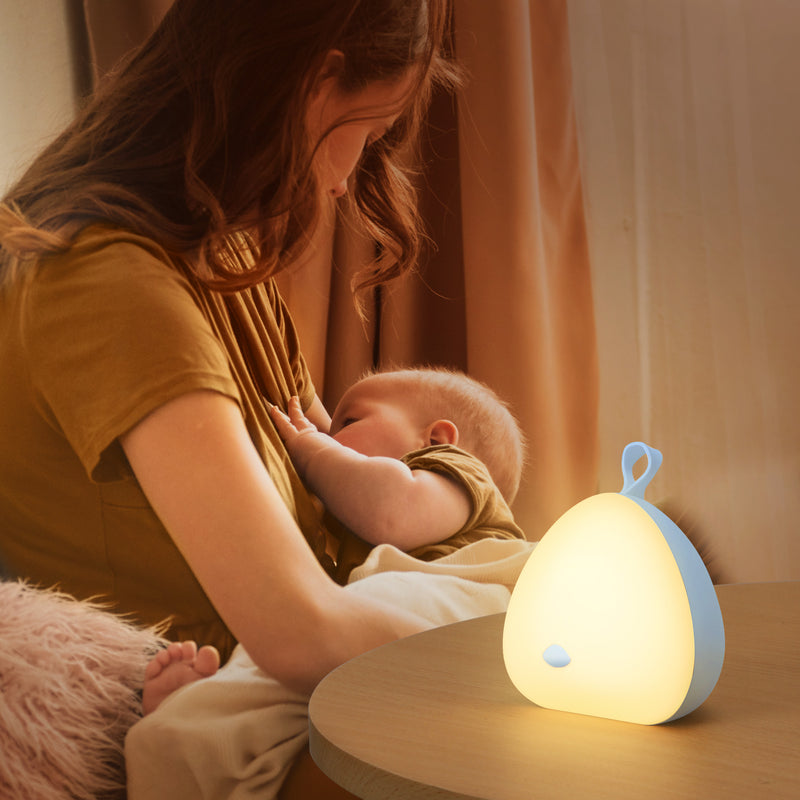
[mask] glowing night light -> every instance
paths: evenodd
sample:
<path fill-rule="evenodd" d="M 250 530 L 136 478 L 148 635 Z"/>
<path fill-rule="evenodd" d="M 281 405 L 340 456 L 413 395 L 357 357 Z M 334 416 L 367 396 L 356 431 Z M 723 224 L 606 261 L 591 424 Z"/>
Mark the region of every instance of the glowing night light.
<path fill-rule="evenodd" d="M 644 724 L 656 724 L 673 720 L 694 711 L 709 695 L 719 679 L 724 656 L 724 628 L 717 596 L 703 561 L 688 539 L 668 517 L 644 499 L 644 491 L 661 464 L 661 452 L 639 441 L 627 445 L 622 456 L 623 487 L 620 493 L 599 494 L 576 504 L 555 522 L 536 547 L 520 575 L 509 604 L 503 632 L 503 653 L 507 671 L 516 688 L 532 702 L 547 708 Z M 645 455 L 648 467 L 634 479 L 633 466 Z"/>

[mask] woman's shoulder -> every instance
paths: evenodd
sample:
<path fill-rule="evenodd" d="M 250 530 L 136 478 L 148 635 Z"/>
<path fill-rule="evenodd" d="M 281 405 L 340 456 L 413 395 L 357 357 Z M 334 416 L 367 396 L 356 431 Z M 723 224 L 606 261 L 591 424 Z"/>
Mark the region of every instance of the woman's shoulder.
<path fill-rule="evenodd" d="M 193 295 L 194 291 L 186 277 L 171 259 L 164 248 L 153 240 L 130 231 L 108 225 L 93 225 L 81 231 L 67 250 L 48 256 L 40 261 L 33 272 L 29 286 L 32 301 L 91 294 L 99 298 L 107 293 L 134 302 L 137 297 L 144 299 L 155 294 Z"/>
<path fill-rule="evenodd" d="M 170 260 L 164 249 L 151 240 L 127 231 L 106 226 L 93 226 L 81 232 L 69 249 L 40 261 L 20 295 L 20 305 L 29 347 L 46 347 L 60 331 L 69 330 L 86 338 L 99 330 L 127 331 L 127 336 L 143 335 L 152 329 L 181 342 L 199 335 L 206 336 L 208 331 L 197 288 Z"/>
<path fill-rule="evenodd" d="M 125 265 L 133 263 L 137 265 L 150 264 L 155 268 L 174 268 L 166 251 L 161 245 L 152 239 L 140 234 L 108 224 L 94 224 L 85 228 L 77 235 L 68 249 L 50 256 L 42 261 L 40 272 L 45 272 L 51 265 L 57 265 L 62 271 L 71 265 L 84 266 L 93 263 L 114 265 L 114 268 L 124 269 Z"/>

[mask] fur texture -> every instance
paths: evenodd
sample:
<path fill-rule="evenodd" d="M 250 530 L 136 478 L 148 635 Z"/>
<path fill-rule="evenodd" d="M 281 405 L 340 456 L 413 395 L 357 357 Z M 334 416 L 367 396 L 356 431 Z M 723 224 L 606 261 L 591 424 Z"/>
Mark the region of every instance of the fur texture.
<path fill-rule="evenodd" d="M 141 717 L 140 693 L 145 666 L 154 653 L 165 644 L 157 629 L 139 628 L 95 603 L 75 599 L 55 590 L 38 589 L 22 582 L 0 581 L 0 797 L 18 800 L 93 800 L 125 797 L 124 738 L 129 727 Z"/>

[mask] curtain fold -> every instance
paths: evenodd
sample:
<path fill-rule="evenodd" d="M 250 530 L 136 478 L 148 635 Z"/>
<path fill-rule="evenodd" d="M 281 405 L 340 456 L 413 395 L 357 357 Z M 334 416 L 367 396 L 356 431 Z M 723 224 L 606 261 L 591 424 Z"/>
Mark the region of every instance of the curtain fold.
<path fill-rule="evenodd" d="M 466 327 L 469 372 L 492 385 L 512 403 L 529 438 L 530 459 L 515 513 L 530 538 L 538 539 L 563 511 L 596 491 L 596 426 L 597 376 L 591 284 L 573 106 L 566 3 L 559 0 L 510 0 L 497 4 L 458 0 L 456 4 L 456 36 L 458 55 L 472 75 L 460 99 L 460 135 L 464 268 L 467 300 Z"/>

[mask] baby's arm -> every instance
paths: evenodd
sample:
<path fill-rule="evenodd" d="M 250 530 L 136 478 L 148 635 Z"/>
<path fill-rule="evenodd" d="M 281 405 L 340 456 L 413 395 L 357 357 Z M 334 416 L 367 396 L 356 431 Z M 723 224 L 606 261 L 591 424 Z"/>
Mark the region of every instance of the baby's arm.
<path fill-rule="evenodd" d="M 304 416 L 298 402 L 293 398 L 290 403 L 288 416 L 273 406 L 272 417 L 299 474 L 332 514 L 359 537 L 372 544 L 391 544 L 405 551 L 445 540 L 461 529 L 471 514 L 471 501 L 465 489 L 452 479 L 431 471 L 410 469 L 399 459 L 365 456 L 322 433 Z"/>

